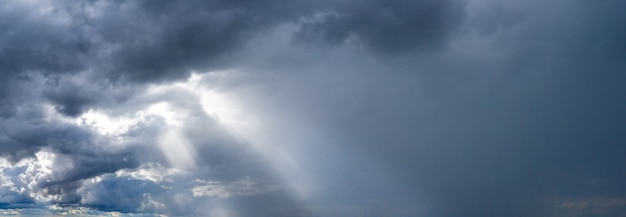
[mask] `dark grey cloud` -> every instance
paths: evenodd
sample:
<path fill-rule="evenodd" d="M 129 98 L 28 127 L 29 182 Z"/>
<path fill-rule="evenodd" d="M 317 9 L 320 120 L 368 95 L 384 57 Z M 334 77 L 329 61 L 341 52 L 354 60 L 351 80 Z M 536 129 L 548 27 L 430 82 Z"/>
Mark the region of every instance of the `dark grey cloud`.
<path fill-rule="evenodd" d="M 320 13 L 330 11 L 331 15 L 323 17 L 322 21 L 306 23 L 296 38 L 311 38 L 320 33 L 324 41 L 342 41 L 353 34 L 365 45 L 382 52 L 394 52 L 404 49 L 435 46 L 444 43 L 462 17 L 462 3 L 446 1 L 421 1 L 409 2 L 401 1 L 386 3 L 374 1 L 366 3 L 344 2 L 339 3 L 304 1 L 290 2 L 226 1 L 156 2 L 116 1 L 112 2 L 90 1 L 77 4 L 61 1 L 52 1 L 39 5 L 24 3 L 11 3 L 5 10 L 2 28 L 7 30 L 3 36 L 2 61 L 0 65 L 4 83 L 23 77 L 25 73 L 42 73 L 51 85 L 56 85 L 59 75 L 81 73 L 90 75 L 82 85 L 125 82 L 159 82 L 186 78 L 193 71 L 203 71 L 230 67 L 238 61 L 234 59 L 234 51 L 241 49 L 251 39 L 276 25 L 284 23 L 296 23 Z M 91 90 L 63 85 L 58 90 L 46 91 L 45 96 L 58 105 L 59 111 L 70 116 L 77 116 L 106 96 L 93 92 L 103 87 L 95 87 Z M 5 101 L 15 100 L 10 91 L 11 84 L 6 83 L 0 94 Z M 379 11 L 380 5 L 388 9 Z"/>
<path fill-rule="evenodd" d="M 84 2 L 44 1 L 37 4 L 11 1 L 0 11 L 0 72 L 0 208 L 43 207 L 53 204 L 72 204 L 104 211 L 154 213 L 178 216 L 196 215 L 223 216 L 587 216 L 620 216 L 626 206 L 625 169 L 625 103 L 626 37 L 623 3 L 616 1 L 497 1 L 485 0 L 451 1 L 267 1 L 88 1 Z"/>
<path fill-rule="evenodd" d="M 161 186 L 149 181 L 130 179 L 127 178 L 122 181 L 111 175 L 106 175 L 99 183 L 88 190 L 83 194 L 89 194 L 89 199 L 84 205 L 97 208 L 97 209 L 107 211 L 136 212 L 139 207 L 140 207 L 146 193 L 157 194 L 164 190 Z"/>
<path fill-rule="evenodd" d="M 430 50 L 441 47 L 455 31 L 462 22 L 464 2 L 458 1 L 433 1 L 429 0 L 411 1 L 398 0 L 390 1 L 374 1 L 343 1 L 329 11 L 310 22 L 306 22 L 297 34 L 297 38 L 306 41 L 320 41 L 333 44 L 340 44 L 351 41 L 364 46 L 376 52 L 381 52 L 385 54 L 392 54 L 410 52 L 417 50 Z"/>
<path fill-rule="evenodd" d="M 278 23 L 296 19 L 312 10 L 317 3 L 307 2 L 211 1 L 170 2 L 164 1 L 87 1 L 78 3 L 65 1 L 50 1 L 39 4 L 20 2 L 10 2 L 3 8 L 1 29 L 6 30 L 1 34 L 2 43 L 0 69 L 3 82 L 0 99 L 12 105 L 18 96 L 11 92 L 12 81 L 33 73 L 42 74 L 54 85 L 61 75 L 81 73 L 90 75 L 83 85 L 125 82 L 158 82 L 187 78 L 192 70 L 201 71 L 226 67 L 232 64 L 230 53 L 267 28 Z M 93 104 L 97 104 L 103 96 L 93 91 L 102 91 L 101 86 L 90 89 L 63 86 L 44 95 L 58 105 L 59 112 L 76 117 Z M 12 110 L 11 105 L 6 105 L 6 110 Z"/>
<path fill-rule="evenodd" d="M 268 1 L 191 1 L 187 2 L 151 1 L 122 1 L 113 3 L 98 2 L 94 3 L 87 3 L 82 7 L 93 7 L 101 16 L 90 17 L 85 10 L 78 9 L 76 13 L 83 15 L 86 23 L 99 40 L 95 43 L 101 46 L 102 62 L 94 66 L 107 73 L 106 79 L 145 82 L 187 78 L 191 70 L 206 70 L 226 67 L 232 63 L 230 53 L 243 45 L 251 38 L 275 24 L 295 19 L 312 11 L 316 3 L 305 1 L 288 2 Z"/>
<path fill-rule="evenodd" d="M 345 46 L 327 54 L 328 59 L 320 60 L 299 49 L 281 49 L 277 55 L 303 64 L 289 66 L 255 65 L 269 68 L 265 72 L 277 74 L 271 91 L 255 94 L 246 99 L 254 106 L 266 105 L 264 116 L 279 113 L 277 120 L 307 117 L 305 123 L 316 123 L 326 137 L 301 151 L 302 162 L 307 162 L 320 177 L 335 177 L 325 183 L 330 190 L 321 196 L 321 204 L 333 204 L 337 214 L 357 203 L 384 213 L 385 206 L 409 216 L 564 216 L 568 213 L 577 216 L 605 213 L 616 216 L 623 207 L 619 201 L 623 200 L 624 165 L 622 145 L 626 139 L 621 132 L 624 128 L 623 101 L 624 86 L 620 84 L 624 79 L 623 47 L 622 14 L 613 9 L 622 6 L 616 2 L 600 3 L 552 1 L 548 2 L 470 2 L 466 12 L 468 16 L 445 49 L 418 56 L 401 56 L 394 59 L 377 59 L 359 52 L 344 51 Z M 582 201 L 595 204 L 585 208 Z M 292 71 L 304 72 L 293 76 Z M 353 206 L 357 211 L 364 206 Z"/>
<path fill-rule="evenodd" d="M 74 72 L 84 67 L 88 60 L 88 55 L 91 50 L 91 45 L 89 36 L 81 26 L 77 26 L 64 24 L 61 17 L 65 15 L 62 10 L 53 10 L 47 15 L 41 14 L 31 8 L 26 4 L 12 3 L 7 3 L 7 7 L 2 8 L 2 21 L 0 24 L 0 28 L 4 30 L 1 36 L 3 44 L 1 51 L 2 57 L 0 67 L 2 71 L 3 80 L 10 79 L 12 75 L 26 71 L 39 71 L 43 73 L 61 73 Z"/>

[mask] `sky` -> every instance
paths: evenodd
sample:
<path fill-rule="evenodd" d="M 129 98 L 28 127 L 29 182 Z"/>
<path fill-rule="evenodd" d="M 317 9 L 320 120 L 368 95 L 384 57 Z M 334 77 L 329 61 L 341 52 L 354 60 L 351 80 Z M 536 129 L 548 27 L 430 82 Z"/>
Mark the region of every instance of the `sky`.
<path fill-rule="evenodd" d="M 0 5 L 0 216 L 157 216 L 262 217 L 299 216 L 506 217 L 626 217 L 626 43 L 626 2 L 617 0 L 292 0 L 203 0 L 175 1 L 147 0 L 4 0 Z"/>

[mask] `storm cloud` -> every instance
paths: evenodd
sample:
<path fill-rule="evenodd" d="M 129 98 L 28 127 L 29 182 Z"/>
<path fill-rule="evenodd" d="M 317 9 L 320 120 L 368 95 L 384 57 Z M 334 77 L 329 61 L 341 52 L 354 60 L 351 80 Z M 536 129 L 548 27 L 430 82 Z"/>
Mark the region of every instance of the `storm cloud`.
<path fill-rule="evenodd" d="M 0 214 L 5 215 L 102 215 L 243 216 L 624 216 L 626 208 L 626 114 L 626 85 L 626 15 L 621 1 L 497 1 L 493 0 L 291 1 L 66 1 L 42 0 L 38 1 L 6 1 L 0 8 Z"/>

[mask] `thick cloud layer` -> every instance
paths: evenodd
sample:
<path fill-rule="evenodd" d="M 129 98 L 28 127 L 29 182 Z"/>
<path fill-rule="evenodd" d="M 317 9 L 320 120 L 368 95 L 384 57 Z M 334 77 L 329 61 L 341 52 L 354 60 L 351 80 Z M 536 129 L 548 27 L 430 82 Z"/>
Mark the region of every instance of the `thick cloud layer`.
<path fill-rule="evenodd" d="M 326 42 L 333 44 L 339 44 L 349 41 L 356 42 L 377 52 L 389 53 L 408 52 L 417 50 L 437 48 L 446 43 L 451 33 L 455 31 L 462 21 L 464 11 L 462 9 L 463 3 L 458 1 L 437 1 L 433 0 L 411 1 L 396 0 L 390 1 L 374 1 L 347 1 L 339 3 L 336 7 L 309 22 L 305 22 L 297 35 L 302 39 Z"/>
<path fill-rule="evenodd" d="M 581 216 L 623 216 L 626 210 L 626 147 L 625 85 L 626 75 L 626 15 L 619 10 L 626 5 L 619 1 L 497 1 L 487 0 L 349 1 L 81 1 L 36 1 L 8 1 L 0 7 L 0 202 L 1 215 L 120 215 L 124 213 L 183 216 Z"/>

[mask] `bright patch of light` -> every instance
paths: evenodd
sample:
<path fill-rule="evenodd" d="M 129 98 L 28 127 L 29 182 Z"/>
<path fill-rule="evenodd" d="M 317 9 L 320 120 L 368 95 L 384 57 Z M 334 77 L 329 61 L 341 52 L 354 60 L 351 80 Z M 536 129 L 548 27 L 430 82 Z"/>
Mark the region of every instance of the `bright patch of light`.
<path fill-rule="evenodd" d="M 212 210 L 209 216 L 212 217 L 227 217 L 232 216 L 229 212 L 229 211 L 221 207 L 216 207 L 216 208 Z"/>
<path fill-rule="evenodd" d="M 248 122 L 242 116 L 236 106 L 233 102 L 229 100 L 228 96 L 224 95 L 211 91 L 206 91 L 201 94 L 201 103 L 204 110 L 206 114 L 214 118 L 220 122 L 225 124 L 229 126 L 236 125 L 244 124 Z"/>
<path fill-rule="evenodd" d="M 75 121 L 80 126 L 87 126 L 91 127 L 100 134 L 105 135 L 117 135 L 123 133 L 127 131 L 128 127 L 137 122 L 129 118 L 114 118 L 110 117 L 103 113 L 90 109 L 90 110 L 78 117 Z"/>
<path fill-rule="evenodd" d="M 169 125 L 175 125 L 179 126 L 182 125 L 182 119 L 185 117 L 181 117 L 181 114 L 174 111 L 169 103 L 165 102 L 160 102 L 151 105 L 144 111 L 139 112 L 139 114 L 150 115 L 156 115 L 164 118 L 165 122 Z"/>
<path fill-rule="evenodd" d="M 192 91 L 200 95 L 201 102 L 204 112 L 208 115 L 214 118 L 233 135 L 255 148 L 271 166 L 288 181 L 290 186 L 296 193 L 302 197 L 307 197 L 311 189 L 311 185 L 303 169 L 299 163 L 288 150 L 284 148 L 287 144 L 277 132 L 273 132 L 270 125 L 261 121 L 260 114 L 238 102 L 236 93 L 223 92 L 211 87 L 222 82 L 227 83 L 241 72 L 230 70 L 232 71 L 224 71 L 212 72 L 200 75 L 195 75 L 188 81 Z M 196 83 L 201 80 L 206 82 L 202 84 Z"/>
<path fill-rule="evenodd" d="M 158 139 L 158 144 L 169 163 L 176 168 L 183 169 L 189 169 L 195 167 L 195 152 L 194 148 L 184 135 L 178 128 L 172 127 L 173 128 L 166 129 Z"/>
<path fill-rule="evenodd" d="M 172 182 L 171 177 L 181 172 L 181 170 L 174 168 L 166 168 L 159 164 L 151 163 L 141 165 L 139 168 L 133 169 L 125 169 L 118 171 L 115 173 L 117 177 L 129 177 L 133 179 L 144 180 L 150 181 L 159 184 L 163 182 Z"/>
<path fill-rule="evenodd" d="M 220 84 L 236 82 L 237 77 L 241 72 L 231 70 L 192 75 L 187 81 L 167 84 L 152 85 L 142 94 L 135 99 L 149 106 L 137 107 L 130 107 L 136 110 L 114 115 L 96 110 L 90 110 L 75 119 L 69 119 L 59 114 L 54 107 L 47 107 L 49 119 L 64 120 L 85 127 L 89 127 L 99 134 L 122 138 L 124 134 L 135 125 L 154 116 L 161 117 L 166 125 L 158 125 L 159 132 L 156 139 L 156 145 L 161 151 L 172 169 L 185 171 L 196 168 L 197 157 L 195 144 L 187 136 L 185 130 L 188 124 L 200 114 L 210 117 L 216 121 L 234 137 L 254 148 L 266 161 L 275 170 L 288 182 L 288 187 L 302 197 L 306 197 L 312 186 L 304 169 L 293 155 L 293 144 L 301 141 L 291 141 L 286 137 L 274 126 L 252 107 L 241 100 L 244 95 L 239 91 L 226 91 L 220 88 Z M 270 191 L 269 187 L 250 186 L 248 182 L 227 183 L 226 186 L 206 184 L 195 189 L 194 196 L 207 196 L 226 197 L 254 192 Z M 153 172 L 146 170 L 139 170 L 125 174 L 134 178 L 155 181 L 162 181 L 165 177 L 154 176 Z M 52 171 L 40 171 L 41 174 L 50 174 Z M 41 159 L 43 163 L 49 162 L 45 159 Z M 303 129 L 294 129 L 294 131 L 303 131 Z"/>
<path fill-rule="evenodd" d="M 242 178 L 243 179 L 227 183 L 223 183 L 218 181 L 208 181 L 196 180 L 196 182 L 202 184 L 192 188 L 193 196 L 198 197 L 208 196 L 209 197 L 214 197 L 224 199 L 229 198 L 233 196 L 248 196 L 265 193 L 276 190 L 281 187 L 277 185 L 261 185 L 257 183 L 249 177 Z"/>

